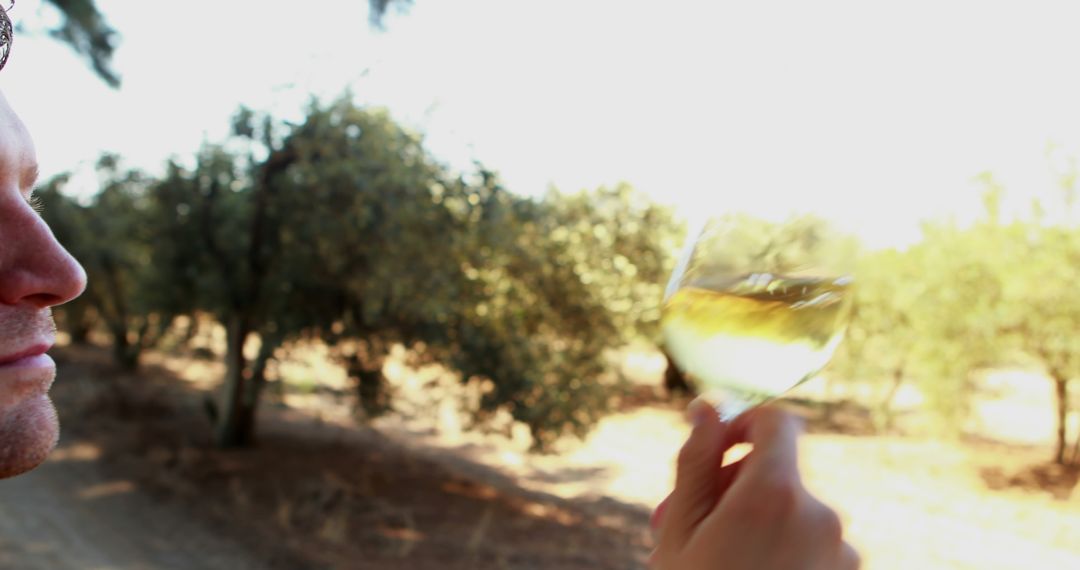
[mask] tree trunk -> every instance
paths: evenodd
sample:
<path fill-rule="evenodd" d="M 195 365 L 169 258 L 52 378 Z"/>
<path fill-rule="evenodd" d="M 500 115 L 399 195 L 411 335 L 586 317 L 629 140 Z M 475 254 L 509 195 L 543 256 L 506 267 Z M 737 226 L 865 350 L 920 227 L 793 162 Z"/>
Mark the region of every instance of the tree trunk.
<path fill-rule="evenodd" d="M 694 390 L 684 374 L 678 368 L 669 355 L 665 352 L 665 357 L 667 361 L 667 367 L 664 374 L 664 386 L 666 391 L 669 396 L 684 395 L 694 395 Z"/>
<path fill-rule="evenodd" d="M 129 340 L 126 328 L 118 328 L 114 327 L 112 330 L 113 342 L 113 354 L 114 362 L 122 369 L 126 371 L 133 371 L 138 367 L 139 352 L 138 347 L 133 345 Z"/>
<path fill-rule="evenodd" d="M 245 283 L 232 290 L 232 305 L 237 313 L 230 328 L 236 331 L 229 337 L 226 358 L 227 368 L 223 404 L 216 431 L 216 442 L 219 447 L 244 447 L 254 443 L 255 412 L 261 381 L 256 382 L 250 375 L 243 353 L 244 343 L 252 331 L 254 311 L 258 304 L 268 267 L 268 250 L 274 250 L 277 242 L 276 231 L 268 217 L 272 177 L 285 170 L 295 157 L 295 152 L 291 149 L 273 151 L 262 168 L 257 189 L 253 197 L 254 202 L 246 258 L 246 266 L 249 272 Z M 223 273 L 227 278 L 233 276 L 232 263 L 210 238 L 211 253 L 220 260 Z M 221 190 L 215 186 L 213 191 Z"/>
<path fill-rule="evenodd" d="M 1072 453 L 1071 465 L 1075 466 L 1080 467 L 1080 430 L 1078 430 L 1076 438 L 1074 442 Z"/>
<path fill-rule="evenodd" d="M 184 346 L 190 346 L 191 343 L 199 333 L 199 314 L 192 314 L 189 318 L 187 325 L 181 337 Z"/>
<path fill-rule="evenodd" d="M 880 403 L 878 407 L 881 418 L 881 429 L 888 432 L 893 429 L 895 421 L 895 417 L 892 411 L 892 403 L 903 382 L 904 376 L 904 366 L 899 366 L 893 370 L 892 383 L 889 390 L 886 395 Z"/>
<path fill-rule="evenodd" d="M 229 293 L 233 314 L 228 325 L 225 382 L 223 388 L 223 404 L 218 414 L 215 429 L 215 443 L 220 447 L 240 447 L 252 445 L 254 437 L 255 413 L 261 381 L 253 382 L 243 351 L 246 340 L 250 335 L 268 269 L 269 255 L 277 246 L 277 229 L 268 218 L 272 176 L 285 170 L 296 156 L 295 151 L 291 148 L 272 152 L 262 167 L 257 187 L 253 197 L 254 203 L 246 255 L 240 264 L 225 254 L 215 239 L 213 209 L 207 206 L 203 212 L 206 246 L 210 254 L 218 263 L 220 271 L 226 282 L 234 284 Z M 213 181 L 209 187 L 207 205 L 224 188 Z M 247 268 L 247 279 L 237 279 L 236 267 L 241 264 Z"/>
<path fill-rule="evenodd" d="M 1065 465 L 1066 431 L 1066 423 L 1068 412 L 1068 379 L 1058 375 L 1054 375 L 1057 414 L 1057 432 L 1055 452 L 1055 463 Z"/>
<path fill-rule="evenodd" d="M 266 381 L 266 368 L 280 342 L 276 337 L 264 337 L 258 354 L 252 364 L 250 374 L 245 380 L 238 413 L 238 422 L 244 435 L 242 445 L 253 445 L 256 439 L 257 427 L 257 412 L 261 394 Z"/>
<path fill-rule="evenodd" d="M 89 344 L 89 334 L 92 327 L 79 323 L 74 323 L 68 327 L 71 344 L 83 346 Z"/>
<path fill-rule="evenodd" d="M 243 447 L 251 444 L 253 414 L 245 413 L 244 399 L 246 374 L 246 360 L 243 353 L 244 344 L 250 333 L 250 327 L 247 318 L 241 315 L 236 315 L 230 319 L 227 332 L 226 370 L 223 388 L 222 404 L 217 415 L 217 424 L 215 428 L 215 444 L 221 448 Z"/>
<path fill-rule="evenodd" d="M 359 404 L 366 417 L 373 418 L 385 414 L 389 409 L 389 395 L 386 390 L 386 381 L 382 373 L 381 364 L 369 365 L 356 361 L 353 366 L 349 366 L 349 373 L 351 377 L 356 379 Z"/>
<path fill-rule="evenodd" d="M 71 343 L 75 345 L 85 345 L 89 344 L 89 335 L 94 326 L 94 322 L 89 313 L 89 309 L 84 305 L 80 303 L 75 304 L 64 308 L 63 312 L 65 328 L 69 334 Z"/>

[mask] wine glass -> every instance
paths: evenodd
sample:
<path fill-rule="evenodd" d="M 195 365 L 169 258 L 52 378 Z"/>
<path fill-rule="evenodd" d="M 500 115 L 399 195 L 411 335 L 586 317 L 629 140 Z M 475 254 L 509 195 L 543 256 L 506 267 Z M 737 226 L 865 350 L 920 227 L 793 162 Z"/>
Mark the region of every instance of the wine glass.
<path fill-rule="evenodd" d="M 687 243 L 666 289 L 661 326 L 665 349 L 678 368 L 697 383 L 702 396 L 716 406 L 723 420 L 730 420 L 744 411 L 775 398 L 816 374 L 827 364 L 843 336 L 850 312 L 855 241 L 834 231 L 823 220 L 809 216 L 795 216 L 779 222 L 738 214 L 709 217 L 688 235 Z"/>

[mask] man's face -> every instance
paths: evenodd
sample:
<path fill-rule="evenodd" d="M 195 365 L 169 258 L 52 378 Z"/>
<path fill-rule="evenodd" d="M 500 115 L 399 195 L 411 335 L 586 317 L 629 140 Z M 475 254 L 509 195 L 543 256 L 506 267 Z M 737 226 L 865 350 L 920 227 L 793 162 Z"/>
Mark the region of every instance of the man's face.
<path fill-rule="evenodd" d="M 57 242 L 51 232 L 30 203 L 30 195 L 37 174 L 36 155 L 29 133 L 0 94 L 0 478 L 18 475 L 39 465 L 56 444 L 58 433 L 57 416 L 47 393 L 55 374 L 55 365 L 45 353 L 53 344 L 55 331 L 49 308 L 77 297 L 85 288 L 85 275 L 81 267 Z"/>

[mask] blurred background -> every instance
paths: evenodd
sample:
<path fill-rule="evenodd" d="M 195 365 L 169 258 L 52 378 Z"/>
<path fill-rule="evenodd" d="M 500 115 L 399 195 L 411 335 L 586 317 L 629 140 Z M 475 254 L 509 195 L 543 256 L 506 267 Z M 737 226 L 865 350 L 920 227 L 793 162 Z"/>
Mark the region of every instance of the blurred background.
<path fill-rule="evenodd" d="M 809 240 L 840 234 L 859 246 L 853 321 L 832 365 L 783 400 L 808 422 L 800 456 L 808 487 L 840 512 L 867 569 L 1080 567 L 1080 392 L 1072 381 L 1080 372 L 1080 301 L 1072 284 L 1080 261 L 1076 159 L 1080 142 L 1077 9 L 1064 3 L 1028 2 L 1023 9 L 967 2 L 871 7 L 855 2 L 744 6 L 733 3 L 547 2 L 344 0 L 137 3 L 112 0 L 18 0 L 14 52 L 0 79 L 5 95 L 36 138 L 42 215 L 90 275 L 86 295 L 56 311 L 61 333 L 54 395 L 64 428 L 60 448 L 43 467 L 0 485 L 0 565 L 24 568 L 642 568 L 652 544 L 647 513 L 671 488 L 674 456 L 689 430 L 681 414 L 696 390 L 659 349 L 660 302 L 689 220 L 704 213 L 746 213 L 768 222 L 765 230 Z"/>

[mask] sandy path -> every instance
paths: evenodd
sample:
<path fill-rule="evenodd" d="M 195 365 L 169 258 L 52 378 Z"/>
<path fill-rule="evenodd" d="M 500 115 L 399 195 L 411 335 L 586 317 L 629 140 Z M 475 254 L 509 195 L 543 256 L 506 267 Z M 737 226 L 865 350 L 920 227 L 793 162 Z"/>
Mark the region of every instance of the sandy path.
<path fill-rule="evenodd" d="M 1064 501 L 1055 499 L 1045 492 L 1025 490 L 990 491 L 979 476 L 979 465 L 1002 465 L 1006 471 L 1050 455 L 1045 449 L 1015 457 L 1009 452 L 910 438 L 805 434 L 800 441 L 800 462 L 807 487 L 841 513 L 849 541 L 859 549 L 868 570 L 902 570 L 927 568 L 957 570 L 1010 570 L 1018 568 L 1057 568 L 1080 569 L 1080 488 Z M 469 445 L 428 436 L 426 444 L 434 449 L 444 448 L 489 465 L 498 465 L 522 487 L 566 498 L 611 497 L 624 503 L 649 509 L 665 496 L 673 479 L 674 457 L 689 431 L 679 412 L 644 408 L 629 413 L 612 415 L 602 420 L 586 441 L 569 453 L 556 457 L 528 457 L 508 451 L 497 440 Z M 402 441 L 425 439 L 411 434 Z"/>
<path fill-rule="evenodd" d="M 61 449 L 46 463 L 31 473 L 0 482 L 0 567 L 24 570 L 88 570 L 227 569 L 231 570 L 268 568 L 274 565 L 242 547 L 190 520 L 180 508 L 159 501 L 139 490 L 131 481 L 107 477 L 96 463 L 92 447 L 69 446 Z"/>

